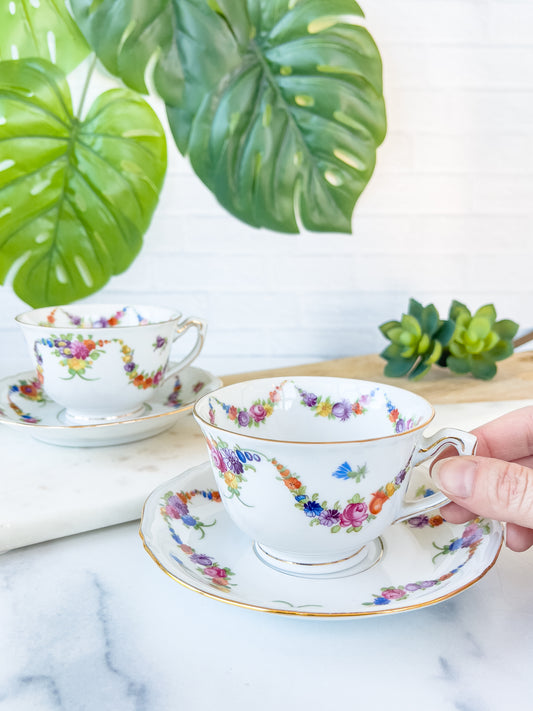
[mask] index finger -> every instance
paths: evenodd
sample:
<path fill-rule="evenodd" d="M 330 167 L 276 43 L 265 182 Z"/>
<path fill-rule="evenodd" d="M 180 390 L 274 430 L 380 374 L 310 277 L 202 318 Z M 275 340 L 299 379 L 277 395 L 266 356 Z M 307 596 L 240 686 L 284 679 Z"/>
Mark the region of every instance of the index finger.
<path fill-rule="evenodd" d="M 509 461 L 514 461 L 525 458 L 533 454 L 533 405 L 512 411 L 471 431 L 478 437 L 476 455 Z"/>

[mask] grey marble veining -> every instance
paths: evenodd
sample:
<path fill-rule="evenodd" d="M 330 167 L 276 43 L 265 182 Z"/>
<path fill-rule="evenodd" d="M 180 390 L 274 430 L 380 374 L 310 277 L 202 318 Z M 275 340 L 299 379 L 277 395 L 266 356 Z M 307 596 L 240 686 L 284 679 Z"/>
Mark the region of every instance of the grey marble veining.
<path fill-rule="evenodd" d="M 0 558 L 0 711 L 108 711 L 155 711 L 161 709 L 182 709 L 235 711 L 321 707 L 411 710 L 430 707 L 433 711 L 494 711 L 519 705 L 529 692 L 533 642 L 527 631 L 533 621 L 529 593 L 533 582 L 533 553 L 513 554 L 505 550 L 493 570 L 475 586 L 441 604 L 404 614 L 345 621 L 322 621 L 281 617 L 232 607 L 188 591 L 163 574 L 144 551 L 135 524 L 125 524 L 9 552 Z"/>

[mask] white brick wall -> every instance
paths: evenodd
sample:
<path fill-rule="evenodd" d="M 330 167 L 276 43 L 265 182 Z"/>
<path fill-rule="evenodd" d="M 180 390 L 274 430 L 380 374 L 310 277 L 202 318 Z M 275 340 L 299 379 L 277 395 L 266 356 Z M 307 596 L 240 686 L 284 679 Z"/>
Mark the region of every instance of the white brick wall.
<path fill-rule="evenodd" d="M 279 235 L 246 227 L 222 209 L 170 143 L 169 170 L 161 200 L 140 255 L 127 273 L 113 279 L 92 301 L 146 302 L 168 304 L 207 318 L 210 325 L 206 347 L 198 363 L 218 373 L 291 364 L 378 351 L 385 345 L 377 326 L 387 319 L 400 317 L 411 295 L 425 303 L 434 302 L 443 314 L 454 297 L 474 308 L 493 301 L 500 316 L 516 319 L 524 329 L 533 325 L 533 1 L 525 0 L 360 0 L 370 29 L 382 53 L 389 129 L 371 182 L 355 210 L 353 235 Z M 5 375 L 30 365 L 21 338 L 11 318 L 26 307 L 6 288 L 0 290 L 2 354 L 0 364 Z"/>

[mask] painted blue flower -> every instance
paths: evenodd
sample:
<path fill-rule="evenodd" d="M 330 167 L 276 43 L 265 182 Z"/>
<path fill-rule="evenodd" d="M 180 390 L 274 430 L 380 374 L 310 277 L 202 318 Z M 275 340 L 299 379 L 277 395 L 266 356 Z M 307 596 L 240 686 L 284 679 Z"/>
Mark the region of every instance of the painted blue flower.
<path fill-rule="evenodd" d="M 295 500 L 299 502 L 300 501 L 306 500 L 308 497 L 305 495 L 297 495 L 296 497 L 295 495 Z"/>
<path fill-rule="evenodd" d="M 181 521 L 186 525 L 191 526 L 195 526 L 197 523 L 196 519 L 191 516 L 187 514 L 181 517 Z"/>
<path fill-rule="evenodd" d="M 377 605 L 386 605 L 390 603 L 391 602 L 389 599 L 379 596 L 381 597 L 376 597 L 374 600 L 374 604 Z"/>
<path fill-rule="evenodd" d="M 332 476 L 341 479 L 348 480 L 353 472 L 351 467 L 347 461 L 338 466 L 338 468 L 333 472 Z"/>
<path fill-rule="evenodd" d="M 308 517 L 318 517 L 323 510 L 323 507 L 319 503 L 315 501 L 308 501 L 304 506 L 304 511 Z"/>
<path fill-rule="evenodd" d="M 463 540 L 464 539 L 460 538 L 452 542 L 449 546 L 449 550 L 453 552 L 461 548 Z"/>
<path fill-rule="evenodd" d="M 169 528 L 170 534 L 174 541 L 180 545 L 183 543 L 182 540 L 176 532 L 170 526 Z"/>

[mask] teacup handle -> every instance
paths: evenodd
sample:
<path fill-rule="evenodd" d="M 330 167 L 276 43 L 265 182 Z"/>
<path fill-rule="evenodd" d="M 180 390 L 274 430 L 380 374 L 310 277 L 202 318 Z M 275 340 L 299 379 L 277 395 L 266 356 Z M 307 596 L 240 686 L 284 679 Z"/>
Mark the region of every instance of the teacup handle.
<path fill-rule="evenodd" d="M 175 341 L 191 328 L 195 328 L 197 332 L 196 340 L 190 352 L 170 369 L 165 373 L 165 377 L 170 377 L 176 374 L 192 362 L 198 356 L 204 345 L 207 328 L 207 323 L 201 319 L 194 317 L 190 317 L 176 325 L 173 341 Z"/>
<path fill-rule="evenodd" d="M 430 437 L 423 437 L 422 442 L 412 459 L 410 466 L 414 467 L 436 455 L 447 446 L 454 446 L 460 456 L 475 454 L 478 439 L 473 434 L 452 428 L 443 428 Z M 394 523 L 400 522 L 444 505 L 450 500 L 440 491 L 416 501 L 404 502 L 399 516 L 395 519 Z"/>

